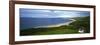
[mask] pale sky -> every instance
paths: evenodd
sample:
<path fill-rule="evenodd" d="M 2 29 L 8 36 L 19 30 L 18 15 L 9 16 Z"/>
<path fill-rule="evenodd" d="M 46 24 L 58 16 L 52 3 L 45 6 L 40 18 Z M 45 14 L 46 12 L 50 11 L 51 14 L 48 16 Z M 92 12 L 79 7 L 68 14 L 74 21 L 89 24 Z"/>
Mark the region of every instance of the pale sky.
<path fill-rule="evenodd" d="M 72 17 L 76 17 L 89 16 L 90 14 L 90 12 L 88 11 L 82 11 L 68 10 L 61 10 L 47 9 L 32 9 L 24 8 L 20 8 L 20 17 L 26 17 L 39 18 L 61 18 Z"/>

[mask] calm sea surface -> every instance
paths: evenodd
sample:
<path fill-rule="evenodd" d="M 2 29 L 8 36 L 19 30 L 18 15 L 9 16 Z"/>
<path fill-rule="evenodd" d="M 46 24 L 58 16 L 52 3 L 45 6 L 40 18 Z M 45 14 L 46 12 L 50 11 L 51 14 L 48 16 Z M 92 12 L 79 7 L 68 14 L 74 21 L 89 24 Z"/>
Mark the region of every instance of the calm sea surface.
<path fill-rule="evenodd" d="M 39 26 L 54 25 L 55 24 L 65 23 L 71 20 L 68 19 L 70 18 L 29 18 L 21 17 L 20 20 L 20 29 L 24 29 L 33 28 Z"/>

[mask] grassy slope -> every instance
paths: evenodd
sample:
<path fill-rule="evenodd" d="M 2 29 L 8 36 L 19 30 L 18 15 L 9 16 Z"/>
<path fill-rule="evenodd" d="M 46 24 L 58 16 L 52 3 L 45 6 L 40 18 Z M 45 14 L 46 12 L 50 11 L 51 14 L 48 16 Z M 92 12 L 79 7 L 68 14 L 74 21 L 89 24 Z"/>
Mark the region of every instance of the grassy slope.
<path fill-rule="evenodd" d="M 68 26 L 64 25 L 59 27 L 49 28 L 34 28 L 22 30 L 20 31 L 20 35 L 43 35 L 56 34 L 73 34 L 78 33 L 78 27 L 85 27 L 86 29 L 85 33 L 86 32 L 89 32 L 89 17 L 83 17 L 79 18 L 80 17 L 76 18 L 73 18 L 77 20 L 76 21 L 72 23 Z"/>
<path fill-rule="evenodd" d="M 86 17 L 76 18 L 74 19 L 78 20 L 70 24 L 71 25 L 77 29 L 81 27 L 83 27 L 85 29 L 85 33 L 89 33 L 90 31 L 90 17 L 88 16 Z"/>
<path fill-rule="evenodd" d="M 42 28 L 34 29 L 36 28 L 28 29 L 21 31 L 21 35 L 43 35 L 56 34 L 64 34 L 68 33 L 66 34 L 74 33 L 78 33 L 78 30 L 73 29 L 69 28 L 72 26 L 68 27 L 70 26 L 60 26 L 62 27 L 49 28 Z"/>

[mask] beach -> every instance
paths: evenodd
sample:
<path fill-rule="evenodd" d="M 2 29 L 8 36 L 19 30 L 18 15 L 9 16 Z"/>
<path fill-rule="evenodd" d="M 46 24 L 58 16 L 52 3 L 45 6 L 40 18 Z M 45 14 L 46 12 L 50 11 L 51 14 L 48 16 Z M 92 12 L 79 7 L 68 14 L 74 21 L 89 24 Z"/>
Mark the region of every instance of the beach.
<path fill-rule="evenodd" d="M 47 28 L 58 27 L 65 25 L 68 25 L 73 22 L 77 20 L 74 19 L 70 19 L 71 21 L 64 23 L 57 24 L 53 25 L 41 26 L 33 27 L 36 28 Z"/>

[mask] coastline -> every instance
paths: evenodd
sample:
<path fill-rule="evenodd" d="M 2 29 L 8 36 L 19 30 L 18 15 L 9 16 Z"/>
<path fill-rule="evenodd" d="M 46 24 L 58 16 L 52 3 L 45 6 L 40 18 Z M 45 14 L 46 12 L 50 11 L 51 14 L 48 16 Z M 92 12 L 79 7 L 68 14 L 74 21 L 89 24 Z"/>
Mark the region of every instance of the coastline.
<path fill-rule="evenodd" d="M 59 27 L 63 25 L 68 25 L 73 22 L 77 20 L 73 19 L 69 19 L 71 20 L 73 20 L 65 23 L 63 23 L 52 25 L 43 26 L 33 27 L 36 28 L 50 28 L 55 27 Z"/>

